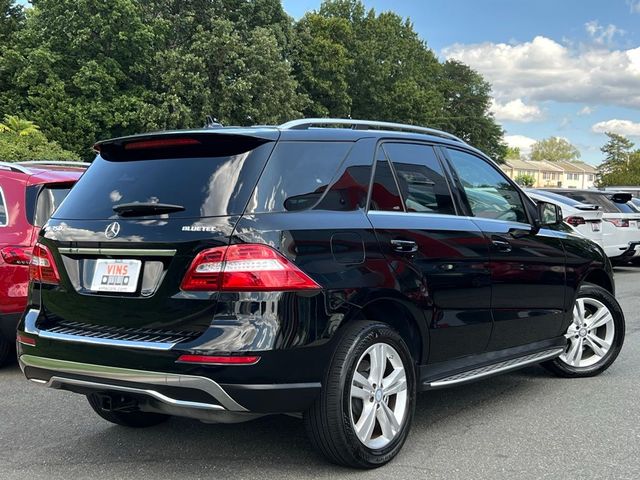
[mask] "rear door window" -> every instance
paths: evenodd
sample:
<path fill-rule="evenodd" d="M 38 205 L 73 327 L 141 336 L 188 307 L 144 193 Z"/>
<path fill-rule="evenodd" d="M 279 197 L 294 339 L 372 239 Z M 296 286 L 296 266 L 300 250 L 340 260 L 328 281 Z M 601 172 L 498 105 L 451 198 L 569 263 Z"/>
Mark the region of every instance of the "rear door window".
<path fill-rule="evenodd" d="M 432 147 L 427 145 L 404 143 L 384 143 L 383 147 L 395 170 L 397 183 L 407 212 L 413 212 L 447 214 L 455 214 L 455 211 L 447 180 L 442 167 Z"/>
<path fill-rule="evenodd" d="M 2 188 L 0 188 L 0 227 L 7 226 L 8 224 L 8 214 L 7 209 L 6 202 Z"/>
<path fill-rule="evenodd" d="M 119 205 L 131 203 L 159 203 L 181 206 L 183 210 L 170 213 L 170 218 L 197 218 L 241 214 L 245 207 L 261 171 L 274 145 L 269 142 L 257 145 L 247 142 L 250 148 L 239 142 L 236 146 L 236 151 L 225 150 L 220 156 L 207 156 L 189 157 L 188 150 L 183 158 L 158 158 L 126 159 L 98 157 L 79 180 L 60 209 L 53 215 L 57 219 L 101 219 L 118 218 L 113 208 Z M 215 144 L 209 149 L 215 155 Z"/>
<path fill-rule="evenodd" d="M 353 145 L 353 142 L 309 142 L 285 141 L 277 144 L 260 178 L 247 208 L 247 213 L 258 213 L 296 211 L 317 208 L 336 210 L 348 210 L 356 208 L 359 200 L 353 201 L 345 196 L 349 189 L 364 184 L 362 197 L 366 196 L 366 185 L 370 177 L 369 168 L 344 168 L 343 163 Z"/>

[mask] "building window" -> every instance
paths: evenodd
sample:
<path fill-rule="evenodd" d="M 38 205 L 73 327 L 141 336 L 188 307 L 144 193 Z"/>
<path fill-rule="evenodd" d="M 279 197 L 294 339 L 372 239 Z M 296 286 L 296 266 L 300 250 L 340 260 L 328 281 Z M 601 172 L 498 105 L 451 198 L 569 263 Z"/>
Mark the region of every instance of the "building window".
<path fill-rule="evenodd" d="M 595 180 L 594 179 L 594 175 L 593 174 L 589 174 L 588 176 L 588 180 L 591 181 Z"/>

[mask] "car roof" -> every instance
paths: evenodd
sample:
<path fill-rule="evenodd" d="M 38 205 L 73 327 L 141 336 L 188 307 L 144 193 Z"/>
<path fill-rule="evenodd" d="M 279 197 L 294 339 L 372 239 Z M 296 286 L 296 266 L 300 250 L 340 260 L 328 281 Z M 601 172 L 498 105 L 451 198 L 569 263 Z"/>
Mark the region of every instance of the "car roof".
<path fill-rule="evenodd" d="M 459 138 L 444 131 L 424 127 L 375 121 L 344 119 L 330 119 L 300 119 L 280 125 L 259 125 L 248 127 L 233 126 L 193 129 L 160 131 L 114 138 L 97 142 L 93 148 L 99 150 L 104 146 L 119 146 L 130 142 L 161 138 L 169 138 L 203 136 L 213 137 L 217 135 L 240 136 L 252 137 L 270 141 L 355 141 L 365 138 L 379 138 L 428 142 L 441 144 L 454 147 L 462 147 L 489 159 L 483 152 L 469 145 Z"/>
<path fill-rule="evenodd" d="M 67 183 L 77 181 L 84 172 L 89 164 L 78 162 L 56 162 L 34 161 L 32 162 L 17 162 L 13 163 L 5 162 L 0 162 L 0 173 L 5 172 L 9 175 L 15 178 L 23 177 L 26 185 L 34 185 L 54 183 Z"/>

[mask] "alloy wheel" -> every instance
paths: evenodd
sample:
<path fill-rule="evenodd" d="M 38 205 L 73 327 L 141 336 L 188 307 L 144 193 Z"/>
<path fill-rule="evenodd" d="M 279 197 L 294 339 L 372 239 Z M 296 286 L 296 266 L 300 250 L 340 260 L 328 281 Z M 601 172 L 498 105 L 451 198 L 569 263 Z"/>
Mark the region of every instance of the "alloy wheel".
<path fill-rule="evenodd" d="M 367 447 L 373 449 L 383 448 L 390 444 L 400 431 L 407 412 L 408 401 L 407 378 L 402 360 L 398 352 L 391 345 L 384 343 L 375 343 L 364 352 L 358 361 L 352 378 L 350 394 L 351 418 L 352 425 L 359 440 Z"/>
<path fill-rule="evenodd" d="M 610 350 L 613 344 L 615 333 L 614 318 L 609 309 L 601 302 L 593 298 L 583 297 L 576 300 L 573 311 L 573 322 L 568 328 L 565 336 L 568 340 L 565 352 L 558 358 L 571 367 L 583 368 L 593 366 L 602 360 Z"/>

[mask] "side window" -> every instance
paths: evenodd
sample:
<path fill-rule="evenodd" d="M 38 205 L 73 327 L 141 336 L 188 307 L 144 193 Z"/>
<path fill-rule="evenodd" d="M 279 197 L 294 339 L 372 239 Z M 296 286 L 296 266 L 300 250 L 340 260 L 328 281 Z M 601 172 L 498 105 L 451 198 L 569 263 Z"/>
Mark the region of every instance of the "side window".
<path fill-rule="evenodd" d="M 388 161 L 382 148 L 378 148 L 375 172 L 371 190 L 371 196 L 369 209 L 379 211 L 396 211 L 400 212 L 404 210 L 398 188 Z"/>
<path fill-rule="evenodd" d="M 398 184 L 407 212 L 419 212 L 445 214 L 455 214 L 455 210 L 447 181 L 440 163 L 432 147 L 425 145 L 402 143 L 385 143 L 383 147 L 394 167 Z"/>
<path fill-rule="evenodd" d="M 0 227 L 7 226 L 8 222 L 8 215 L 6 203 L 3 191 L 0 187 Z"/>
<path fill-rule="evenodd" d="M 484 160 L 471 154 L 454 149 L 447 149 L 452 163 L 456 171 L 464 189 L 469 205 L 474 216 L 493 219 L 526 223 L 528 222 L 523 203 L 518 191 L 507 181 L 505 176 Z"/>
<path fill-rule="evenodd" d="M 38 196 L 36 203 L 36 209 L 34 222 L 34 226 L 42 227 L 49 219 L 68 194 L 71 188 L 69 187 L 44 187 Z"/>
<path fill-rule="evenodd" d="M 247 207 L 248 212 L 257 213 L 295 211 L 313 208 L 320 200 L 334 178 L 353 144 L 352 142 L 280 142 L 275 148 L 260 178 Z M 327 193 L 333 198 L 327 200 L 327 207 L 332 203 L 343 206 L 339 191 Z"/>

